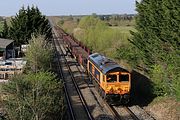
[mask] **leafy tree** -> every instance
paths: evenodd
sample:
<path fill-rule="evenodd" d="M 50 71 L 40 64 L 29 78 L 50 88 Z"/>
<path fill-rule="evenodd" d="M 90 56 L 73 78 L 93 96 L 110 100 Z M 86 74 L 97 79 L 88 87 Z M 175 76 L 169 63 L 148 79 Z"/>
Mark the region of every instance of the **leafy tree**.
<path fill-rule="evenodd" d="M 32 33 L 36 35 L 42 34 L 40 35 L 45 35 L 45 38 L 48 39 L 52 37 L 51 32 L 51 27 L 48 20 L 45 16 L 44 17 L 36 6 L 36 8 L 32 7 L 31 9 L 28 5 L 27 12 L 27 14 L 26 12 L 28 19 L 27 23 L 29 27 L 29 31 L 30 30 L 32 31 L 30 32 L 28 37 L 31 38 Z"/>
<path fill-rule="evenodd" d="M 52 60 L 53 54 L 51 44 L 49 44 L 46 40 L 45 42 L 45 37 L 40 35 L 36 37 L 34 35 L 32 38 L 32 40 L 31 40 L 27 49 L 27 52 L 25 54 L 28 64 L 28 65 L 31 69 L 32 70 L 35 72 L 39 71 L 40 70 L 50 70 L 50 65 L 52 64 L 50 64 Z"/>
<path fill-rule="evenodd" d="M 31 38 L 32 34 L 33 35 L 37 36 L 38 34 L 45 35 L 46 40 L 47 39 L 51 39 L 52 38 L 51 27 L 48 21 L 45 16 L 44 17 L 36 6 L 36 9 L 33 5 L 30 9 L 29 5 L 26 10 L 23 6 L 19 11 L 19 12 L 15 17 L 11 19 L 11 24 L 9 33 L 10 37 L 10 38 L 15 40 L 16 45 L 21 46 L 19 45 L 28 43 Z"/>
<path fill-rule="evenodd" d="M 62 119 L 64 109 L 63 102 L 64 101 L 63 97 L 62 84 L 57 80 L 55 75 L 49 72 L 39 72 L 35 74 L 31 73 L 27 75 L 20 75 L 13 77 L 13 79 L 3 86 L 2 91 L 6 96 L 4 100 L 3 98 L 3 102 L 5 109 L 7 112 L 8 119 L 15 120 L 47 120 Z"/>
<path fill-rule="evenodd" d="M 136 26 L 137 32 L 132 32 L 133 37 L 130 41 L 132 44 L 136 46 L 140 52 L 139 52 L 143 58 L 143 62 L 149 70 L 149 76 L 153 79 L 155 87 L 154 91 L 158 96 L 160 92 L 161 94 L 159 95 L 174 95 L 174 91 L 175 92 L 173 88 L 178 86 L 173 86 L 178 80 L 179 73 L 180 69 L 180 56 L 179 58 L 180 52 L 180 46 L 179 48 L 180 42 L 180 15 L 180 7 L 179 9 L 180 1 L 178 0 L 170 0 L 172 1 L 166 0 L 142 0 L 140 3 L 136 2 L 137 8 L 137 10 L 138 14 L 136 18 Z M 177 88 L 175 88 L 176 90 L 177 92 Z"/>
<path fill-rule="evenodd" d="M 92 50 L 98 52 L 100 52 L 104 54 L 109 55 L 109 57 L 114 57 L 116 48 L 117 47 L 122 43 L 126 41 L 127 41 L 128 36 L 127 34 L 123 34 L 119 29 L 109 28 L 105 21 L 100 20 L 100 18 L 93 16 L 84 16 L 79 23 L 79 25 L 77 25 L 81 28 L 74 32 L 75 37 L 76 37 L 80 40 Z"/>
<path fill-rule="evenodd" d="M 9 32 L 10 36 L 11 39 L 15 40 L 16 45 L 19 46 L 22 44 L 28 43 L 27 30 L 29 30 L 25 28 L 27 28 L 27 20 L 26 11 L 23 6 L 19 11 L 19 13 L 18 15 L 17 13 L 15 17 L 11 19 L 11 24 Z"/>
<path fill-rule="evenodd" d="M 9 38 L 9 28 L 5 19 L 4 22 L 2 34 L 2 38 Z"/>
<path fill-rule="evenodd" d="M 86 16 L 81 19 L 78 26 L 82 29 L 84 30 L 83 39 L 84 43 L 92 49 L 97 48 L 98 46 L 98 38 L 99 38 L 98 36 L 102 34 L 102 32 L 107 28 L 107 24 L 106 26 L 105 22 L 102 21 L 94 15 L 95 16 Z M 99 33 L 98 34 L 98 35 L 95 34 Z"/>
<path fill-rule="evenodd" d="M 93 16 L 86 16 L 84 17 L 83 17 L 80 21 L 78 26 L 83 29 L 87 29 L 94 28 L 96 25 L 98 21 L 99 21 L 101 20 Z"/>
<path fill-rule="evenodd" d="M 141 67 L 143 67 L 141 63 L 143 59 L 141 51 L 138 50 L 134 45 L 130 44 L 129 43 L 128 48 L 126 44 L 124 45 L 122 44 L 118 49 L 117 47 L 116 56 L 115 58 L 121 60 L 129 60 L 128 63 L 134 68 L 138 66 L 136 65 L 141 65 Z"/>

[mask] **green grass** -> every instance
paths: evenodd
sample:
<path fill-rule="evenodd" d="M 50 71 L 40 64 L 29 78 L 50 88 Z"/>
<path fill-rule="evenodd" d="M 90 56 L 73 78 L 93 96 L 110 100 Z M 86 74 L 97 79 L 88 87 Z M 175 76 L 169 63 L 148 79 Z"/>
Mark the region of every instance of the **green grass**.
<path fill-rule="evenodd" d="M 120 30 L 122 34 L 123 33 L 130 35 L 130 31 L 136 31 L 134 27 L 135 26 L 114 26 L 109 28 Z"/>

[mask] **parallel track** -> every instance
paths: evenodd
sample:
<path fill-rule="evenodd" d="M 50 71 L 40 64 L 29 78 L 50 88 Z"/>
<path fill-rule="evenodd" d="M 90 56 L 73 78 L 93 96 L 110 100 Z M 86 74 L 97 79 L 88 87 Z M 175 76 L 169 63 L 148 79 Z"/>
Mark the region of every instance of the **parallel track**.
<path fill-rule="evenodd" d="M 69 113 L 71 117 L 72 120 L 75 120 L 75 117 L 71 102 L 70 101 L 69 95 L 65 84 L 63 86 L 63 87 L 65 95 L 66 100 L 67 102 Z M 59 60 L 60 59 L 58 55 L 56 53 L 55 55 L 57 59 L 57 65 L 58 73 L 59 77 L 64 81 L 62 82 L 65 82 L 65 79 L 62 71 L 62 67 Z M 53 41 L 54 47 L 55 45 L 55 41 L 53 39 Z M 55 47 L 55 51 L 57 52 L 57 48 Z"/>
<path fill-rule="evenodd" d="M 124 107 L 125 110 L 130 114 L 133 119 L 134 120 L 139 120 L 139 119 L 128 107 Z"/>
<path fill-rule="evenodd" d="M 69 72 L 69 74 L 71 77 L 72 81 L 74 85 L 78 95 L 83 107 L 84 107 L 84 111 L 86 111 L 87 119 L 92 120 L 93 120 L 93 117 L 92 117 L 90 112 L 89 111 L 88 107 L 85 100 L 84 101 L 84 97 L 82 95 L 81 91 L 79 89 L 74 77 L 72 72 L 71 71 L 70 67 L 63 53 L 62 47 L 60 45 L 60 41 L 59 39 L 54 42 L 56 47 L 58 46 L 58 48 L 56 48 L 61 55 L 61 59 L 63 59 L 64 63 L 62 64 L 66 64 L 66 66 Z M 68 104 L 68 106 L 71 116 L 72 119 L 76 119 L 77 116 L 75 116 L 75 110 L 73 110 L 72 104 L 70 99 L 68 97 L 66 97 Z M 66 81 L 64 80 L 65 84 L 65 91 L 68 91 L 67 90 L 66 85 Z M 63 74 L 62 75 L 63 71 L 61 71 L 61 75 L 64 77 L 62 77 L 63 79 L 65 78 Z M 60 37 L 56 34 L 57 37 L 56 38 Z M 69 96 L 68 93 L 69 92 L 67 92 L 67 96 Z M 62 62 L 60 61 L 59 61 L 60 63 Z M 77 110 L 76 111 L 77 113 Z"/>

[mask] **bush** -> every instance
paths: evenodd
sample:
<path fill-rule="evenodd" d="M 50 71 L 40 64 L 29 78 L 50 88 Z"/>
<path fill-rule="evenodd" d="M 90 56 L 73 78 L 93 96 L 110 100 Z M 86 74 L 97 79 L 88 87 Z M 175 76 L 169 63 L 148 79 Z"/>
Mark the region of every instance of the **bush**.
<path fill-rule="evenodd" d="M 62 118 L 64 112 L 64 106 L 63 104 L 64 100 L 63 98 L 62 83 L 58 82 L 55 75 L 49 72 L 41 72 L 34 74 L 22 75 L 14 76 L 13 79 L 3 86 L 2 91 L 7 96 L 3 99 L 3 103 L 9 119 L 16 120 L 22 119 L 31 120 L 49 120 L 58 119 Z"/>
<path fill-rule="evenodd" d="M 40 70 L 49 70 L 51 63 L 53 55 L 52 47 L 50 43 L 46 41 L 44 36 L 38 35 L 40 36 L 34 37 L 36 36 L 33 36 L 31 41 L 30 41 L 29 45 L 25 54 L 26 58 L 27 61 L 29 66 L 27 67 L 31 68 L 32 71 L 36 72 Z"/>
<path fill-rule="evenodd" d="M 159 64 L 160 65 L 153 65 L 151 69 L 150 70 L 150 76 L 154 83 L 154 94 L 156 94 L 158 96 L 162 96 L 171 95 L 171 96 L 175 94 L 176 94 L 177 98 L 179 97 L 179 82 L 177 78 L 176 79 L 177 75 L 173 74 L 174 69 L 173 68 L 172 66 L 168 65 L 165 67 Z"/>
<path fill-rule="evenodd" d="M 127 48 L 127 45 L 121 45 L 116 51 L 116 57 L 114 58 L 121 60 L 126 60 L 128 61 L 128 65 L 129 63 L 133 68 L 137 68 L 137 66 L 144 66 L 142 65 L 143 61 L 143 57 L 140 51 L 134 46 L 130 44 L 129 44 Z"/>
<path fill-rule="evenodd" d="M 114 57 L 114 56 L 116 49 L 117 48 L 118 48 L 120 44 L 127 44 L 128 41 L 126 40 L 130 37 L 126 34 L 125 34 L 120 30 L 116 28 L 111 28 L 103 21 L 102 21 L 96 17 L 90 16 L 85 16 L 87 17 L 82 18 L 78 26 L 81 28 L 76 32 L 74 33 L 75 37 L 80 40 L 91 49 L 96 52 L 99 52 L 104 54 L 110 57 Z"/>

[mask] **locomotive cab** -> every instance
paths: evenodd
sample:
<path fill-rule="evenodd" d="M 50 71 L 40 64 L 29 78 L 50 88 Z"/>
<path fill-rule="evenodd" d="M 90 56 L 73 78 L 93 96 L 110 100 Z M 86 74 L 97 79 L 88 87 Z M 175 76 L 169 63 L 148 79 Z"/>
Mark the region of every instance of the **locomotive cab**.
<path fill-rule="evenodd" d="M 101 96 L 107 100 L 110 104 L 113 103 L 126 103 L 129 101 L 131 82 L 131 77 L 129 72 L 121 67 L 115 62 L 104 56 L 97 53 L 93 53 L 95 54 L 90 55 L 88 59 L 87 68 L 89 75 L 93 78 L 95 78 L 92 81 L 100 93 Z"/>
<path fill-rule="evenodd" d="M 104 85 L 106 96 L 107 101 L 111 103 L 115 103 L 115 102 L 117 103 L 118 101 L 124 103 L 130 102 L 129 101 L 130 85 L 130 74 L 127 72 L 115 72 L 113 73 L 109 73 L 106 75 L 105 76 L 105 83 Z"/>

